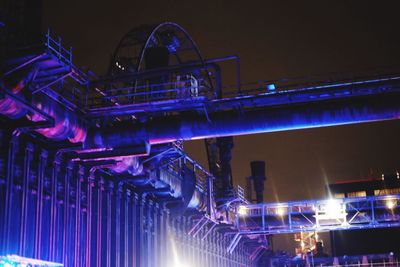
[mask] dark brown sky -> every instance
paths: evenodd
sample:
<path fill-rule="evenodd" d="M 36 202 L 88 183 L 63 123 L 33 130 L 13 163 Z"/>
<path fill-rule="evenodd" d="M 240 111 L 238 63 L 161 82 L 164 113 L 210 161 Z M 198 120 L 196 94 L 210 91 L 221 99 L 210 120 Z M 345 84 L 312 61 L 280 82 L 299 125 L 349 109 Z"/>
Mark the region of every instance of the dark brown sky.
<path fill-rule="evenodd" d="M 121 37 L 130 29 L 141 24 L 148 24 L 171 20 L 183 26 L 197 43 L 205 59 L 234 54 L 241 56 L 242 70 L 242 81 L 246 82 L 286 77 L 369 69 L 380 69 L 385 66 L 400 65 L 400 47 L 398 6 L 395 1 L 249 1 L 148 1 L 68 1 L 69 4 L 45 0 L 45 25 L 49 26 L 74 48 L 75 63 L 79 66 L 85 66 L 99 74 L 105 73 L 111 53 Z M 249 175 L 249 160 L 266 160 L 267 168 L 266 197 L 267 201 L 318 198 L 325 196 L 324 185 L 328 182 L 366 177 L 372 169 L 376 174 L 393 171 L 400 166 L 398 154 L 400 150 L 400 122 L 394 121 L 360 125 L 346 126 L 238 137 L 235 138 L 233 169 L 236 184 L 244 184 L 244 177 Z M 187 144 L 187 150 L 195 158 L 206 164 L 202 141 Z"/>

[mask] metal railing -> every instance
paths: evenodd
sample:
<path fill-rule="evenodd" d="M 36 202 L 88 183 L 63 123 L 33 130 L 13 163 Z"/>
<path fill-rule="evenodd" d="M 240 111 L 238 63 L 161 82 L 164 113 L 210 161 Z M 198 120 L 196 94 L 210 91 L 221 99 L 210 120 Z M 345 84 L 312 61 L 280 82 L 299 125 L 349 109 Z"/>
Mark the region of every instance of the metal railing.
<path fill-rule="evenodd" d="M 54 37 L 52 37 L 52 35 L 50 31 L 50 29 L 48 29 L 46 36 L 45 35 L 46 39 L 45 43 L 47 48 L 60 60 L 69 65 L 72 65 L 72 46 L 68 49 L 64 48 L 62 44 L 62 40 L 60 36 Z"/>
<path fill-rule="evenodd" d="M 400 266 L 400 263 L 397 257 L 393 252 L 385 254 L 377 254 L 359 255 L 349 256 L 327 257 L 316 257 L 310 252 L 301 256 L 293 257 L 287 255 L 271 257 L 271 266 L 278 267 L 301 267 L 345 267 L 396 267 Z"/>
<path fill-rule="evenodd" d="M 187 155 L 178 145 L 172 144 L 171 146 L 163 151 L 144 160 L 143 163 L 147 164 L 151 162 L 157 162 L 156 167 L 164 170 L 168 172 L 172 175 L 180 179 L 183 179 L 182 174 L 185 167 L 189 170 L 193 171 L 196 181 L 196 187 L 203 192 L 207 192 L 208 188 L 207 184 L 209 179 L 214 179 L 211 173 L 210 173 L 196 161 Z"/>
<path fill-rule="evenodd" d="M 373 70 L 367 70 L 356 72 L 333 73 L 294 77 L 288 77 L 276 79 L 255 81 L 257 82 L 242 83 L 239 88 L 236 84 L 230 85 L 224 85 L 222 88 L 223 98 L 237 97 L 242 97 L 258 95 L 286 93 L 293 91 L 315 90 L 319 89 L 341 87 L 345 85 L 355 85 L 363 83 L 370 83 L 379 81 L 385 79 L 389 79 L 398 78 L 400 75 L 400 67 L 393 67 L 389 68 L 385 68 L 383 71 Z"/>
<path fill-rule="evenodd" d="M 57 94 L 51 97 L 64 99 L 64 102 L 71 106 L 75 106 L 81 108 L 81 109 L 85 107 L 87 94 L 88 94 L 87 85 L 89 81 L 89 75 L 84 72 L 73 64 L 73 58 L 72 47 L 66 48 L 64 46 L 61 37 L 54 34 L 49 30 L 48 30 L 45 36 L 44 44 L 47 50 L 48 55 L 49 55 L 58 62 L 58 66 L 56 65 L 49 69 L 40 69 L 45 78 L 43 83 L 39 77 L 36 81 L 39 85 L 33 93 L 35 93 L 46 89 L 51 88 L 53 92 Z M 69 80 L 68 82 L 67 78 L 70 78 L 74 81 Z"/>
<path fill-rule="evenodd" d="M 388 195 L 384 196 L 376 196 L 357 198 L 351 198 L 319 200 L 273 203 L 265 203 L 239 206 L 237 212 L 237 218 L 236 222 L 239 233 L 246 234 L 267 234 L 290 233 L 305 232 L 314 231 L 318 232 L 335 230 L 362 229 L 400 226 L 400 195 Z"/>
<path fill-rule="evenodd" d="M 88 96 L 87 109 L 93 109 L 129 105 L 170 101 L 201 101 L 207 99 L 214 99 L 217 93 L 216 90 L 220 88 L 219 81 L 219 74 L 214 64 L 208 64 L 200 62 L 193 63 L 137 72 L 121 71 L 121 73 L 110 76 L 103 79 L 98 79 L 91 82 Z"/>

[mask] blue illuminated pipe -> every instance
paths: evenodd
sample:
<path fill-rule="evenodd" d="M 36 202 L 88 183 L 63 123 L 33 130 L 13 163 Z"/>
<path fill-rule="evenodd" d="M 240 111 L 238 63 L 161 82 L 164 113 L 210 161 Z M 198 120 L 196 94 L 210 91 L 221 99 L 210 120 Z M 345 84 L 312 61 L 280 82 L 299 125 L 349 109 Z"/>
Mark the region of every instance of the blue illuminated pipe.
<path fill-rule="evenodd" d="M 148 186 L 150 185 L 155 188 L 146 191 L 148 194 L 149 192 L 154 193 L 160 196 L 169 196 L 178 199 L 182 197 L 182 180 L 178 176 L 171 174 L 165 170 L 161 170 L 158 172 L 153 172 L 149 174 L 144 174 L 136 176 L 128 175 L 121 174 L 117 176 L 121 176 L 120 182 L 136 185 L 134 186 Z M 205 193 L 201 192 L 198 188 L 196 188 L 189 203 L 188 208 L 197 209 L 201 209 L 205 206 L 206 198 Z"/>
<path fill-rule="evenodd" d="M 146 123 L 129 123 L 118 126 L 90 129 L 84 144 L 84 148 L 97 148 L 106 146 L 115 147 L 122 147 L 145 140 L 151 144 L 159 144 L 171 142 L 178 140 L 190 140 L 216 137 L 252 134 L 321 127 L 396 119 L 400 118 L 400 93 L 387 94 L 346 98 L 336 100 L 301 103 L 282 106 L 272 106 L 240 112 L 235 110 L 209 112 L 209 121 L 205 115 L 195 113 L 178 115 L 172 115 L 160 118 L 156 118 Z"/>

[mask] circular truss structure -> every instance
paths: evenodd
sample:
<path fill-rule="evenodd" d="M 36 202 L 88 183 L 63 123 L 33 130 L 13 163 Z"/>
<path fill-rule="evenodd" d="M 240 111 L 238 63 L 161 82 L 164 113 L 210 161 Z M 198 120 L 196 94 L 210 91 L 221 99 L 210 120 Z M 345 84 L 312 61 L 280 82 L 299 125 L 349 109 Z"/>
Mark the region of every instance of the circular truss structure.
<path fill-rule="evenodd" d="M 133 73 L 142 71 L 147 69 L 177 65 L 194 62 L 203 62 L 203 59 L 197 46 L 187 32 L 178 24 L 170 22 L 166 22 L 156 25 L 144 25 L 130 30 L 120 41 L 113 54 L 108 72 L 109 76 L 121 73 Z M 153 55 L 158 53 L 158 58 L 163 57 L 168 57 L 168 62 L 162 62 L 168 64 L 149 64 L 149 51 L 153 51 Z"/>
<path fill-rule="evenodd" d="M 190 36 L 180 25 L 170 22 L 166 22 L 156 25 L 144 25 L 130 30 L 120 41 L 112 57 L 107 76 L 118 77 L 136 74 L 135 78 L 128 81 L 115 79 L 111 86 L 107 90 L 107 95 L 116 99 L 112 102 L 120 105 L 138 103 L 147 103 L 155 101 L 178 100 L 198 101 L 216 97 L 214 81 L 211 77 L 210 67 L 204 61 L 197 46 Z"/>

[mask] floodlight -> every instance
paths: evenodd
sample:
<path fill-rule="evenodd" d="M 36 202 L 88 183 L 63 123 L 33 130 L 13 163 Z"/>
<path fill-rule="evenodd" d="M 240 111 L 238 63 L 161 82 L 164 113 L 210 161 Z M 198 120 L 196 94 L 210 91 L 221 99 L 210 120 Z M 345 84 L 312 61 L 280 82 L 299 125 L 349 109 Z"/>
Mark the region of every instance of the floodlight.
<path fill-rule="evenodd" d="M 335 199 L 330 199 L 326 202 L 325 207 L 325 213 L 328 217 L 333 219 L 337 218 L 341 218 L 343 215 L 344 211 L 342 207 L 342 205 L 339 200 Z"/>
<path fill-rule="evenodd" d="M 244 206 L 239 206 L 237 212 L 238 215 L 241 216 L 246 216 L 248 213 L 248 211 L 246 207 Z"/>
<path fill-rule="evenodd" d="M 386 200 L 386 207 L 389 209 L 394 209 L 397 205 L 397 204 L 396 200 L 391 199 L 387 199 L 389 200 Z"/>
<path fill-rule="evenodd" d="M 286 211 L 284 207 L 278 207 L 276 210 L 276 214 L 279 216 L 281 216 L 285 215 Z"/>

